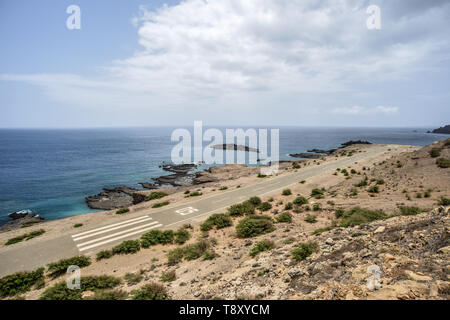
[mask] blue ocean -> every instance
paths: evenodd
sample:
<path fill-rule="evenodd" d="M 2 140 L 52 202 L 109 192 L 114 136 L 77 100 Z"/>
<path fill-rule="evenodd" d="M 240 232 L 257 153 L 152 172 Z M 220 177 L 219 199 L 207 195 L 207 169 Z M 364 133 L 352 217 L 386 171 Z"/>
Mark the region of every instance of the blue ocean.
<path fill-rule="evenodd" d="M 123 185 L 140 188 L 139 182 L 150 182 L 151 178 L 170 173 L 158 168 L 163 161 L 170 162 L 171 149 L 177 144 L 171 141 L 171 135 L 174 128 L 122 128 L 118 129 L 96 129 L 44 130 L 0 129 L 0 225 L 10 220 L 6 214 L 23 209 L 30 209 L 38 213 L 47 220 L 51 220 L 95 211 L 85 206 L 84 197 L 101 192 L 102 188 Z M 425 133 L 429 128 L 304 128 L 280 127 L 280 160 L 290 160 L 289 153 L 305 152 L 312 148 L 329 149 L 337 147 L 349 140 L 365 140 L 375 143 L 405 144 L 423 146 L 449 137 L 445 135 Z"/>

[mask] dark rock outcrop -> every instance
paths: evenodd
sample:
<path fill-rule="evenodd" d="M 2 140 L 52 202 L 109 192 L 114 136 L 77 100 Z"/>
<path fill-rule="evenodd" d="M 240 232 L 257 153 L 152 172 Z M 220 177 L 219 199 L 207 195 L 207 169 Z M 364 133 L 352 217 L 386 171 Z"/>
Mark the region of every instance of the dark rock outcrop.
<path fill-rule="evenodd" d="M 4 224 L 4 225 L 0 227 L 0 232 L 4 232 L 22 228 L 30 226 L 44 222 L 44 218 L 34 213 L 30 212 L 24 213 L 16 212 L 8 215 L 13 221 L 8 222 Z"/>
<path fill-rule="evenodd" d="M 316 159 L 317 159 L 323 156 L 323 155 L 315 153 L 297 153 L 295 154 L 289 154 L 289 156 L 296 158 Z"/>
<path fill-rule="evenodd" d="M 219 144 L 211 147 L 211 148 L 216 149 L 241 151 L 252 152 L 260 153 L 261 152 L 257 149 L 246 146 L 234 144 Z"/>
<path fill-rule="evenodd" d="M 97 195 L 86 197 L 85 200 L 88 206 L 93 209 L 108 210 L 117 209 L 127 207 L 144 201 L 146 197 L 136 192 L 139 190 L 124 186 L 113 188 L 104 188 L 102 192 Z"/>
<path fill-rule="evenodd" d="M 367 141 L 357 140 L 355 141 L 351 140 L 347 142 L 341 144 L 343 148 L 344 147 L 345 147 L 356 144 L 365 144 L 369 145 L 373 143 Z"/>
<path fill-rule="evenodd" d="M 446 125 L 446 126 L 438 128 L 439 129 L 435 129 L 431 132 L 433 133 L 442 134 L 450 134 L 450 125 Z"/>

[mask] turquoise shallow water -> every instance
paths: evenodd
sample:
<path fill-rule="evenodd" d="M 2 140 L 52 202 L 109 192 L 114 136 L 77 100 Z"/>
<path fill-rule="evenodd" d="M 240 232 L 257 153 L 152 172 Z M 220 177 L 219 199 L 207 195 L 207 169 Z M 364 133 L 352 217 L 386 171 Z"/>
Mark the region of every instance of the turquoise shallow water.
<path fill-rule="evenodd" d="M 128 128 L 124 129 L 33 130 L 0 130 L 0 225 L 9 220 L 7 213 L 23 209 L 31 209 L 40 214 L 47 220 L 51 220 L 93 211 L 86 206 L 84 198 L 89 195 L 97 194 L 104 187 L 112 187 L 124 184 L 139 188 L 138 182 L 149 181 L 151 177 L 167 174 L 158 167 L 163 161 L 170 161 L 170 153 L 175 144 L 170 139 L 173 128 Z M 289 160 L 289 153 L 304 152 L 308 149 L 315 148 L 328 149 L 337 147 L 343 142 L 350 140 L 367 140 L 373 143 L 387 143 L 417 145 L 423 146 L 449 137 L 444 135 L 426 133 L 428 128 L 306 128 L 281 127 L 280 132 L 280 159 Z"/>

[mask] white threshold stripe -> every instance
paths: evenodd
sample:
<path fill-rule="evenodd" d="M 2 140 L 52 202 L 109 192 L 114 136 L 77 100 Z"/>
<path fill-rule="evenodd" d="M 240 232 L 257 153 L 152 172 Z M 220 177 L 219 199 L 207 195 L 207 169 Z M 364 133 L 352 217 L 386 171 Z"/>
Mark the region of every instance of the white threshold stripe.
<path fill-rule="evenodd" d="M 104 240 L 110 238 L 126 233 L 136 230 L 140 229 L 153 225 L 158 224 L 157 220 L 156 222 L 155 220 L 154 222 L 129 229 L 122 231 L 109 235 L 94 239 L 77 245 L 77 247 L 81 247 L 89 244 Z"/>
<path fill-rule="evenodd" d="M 115 230 L 123 228 L 128 226 L 133 225 L 147 221 L 152 219 L 151 217 L 147 217 L 147 218 L 125 224 L 106 229 L 93 233 L 79 237 L 75 238 L 73 238 L 74 241 L 78 241 L 83 239 L 88 238 L 101 234 L 109 232 Z"/>
<path fill-rule="evenodd" d="M 141 217 L 123 221 L 119 223 L 113 224 L 106 226 L 94 229 L 84 232 L 73 235 L 72 236 L 73 238 L 81 236 L 87 234 L 97 231 L 120 225 L 125 224 L 129 222 L 140 220 L 149 217 L 147 216 L 143 216 Z"/>
<path fill-rule="evenodd" d="M 104 242 L 96 243 L 87 247 L 79 248 L 79 251 L 84 251 L 112 242 L 121 239 L 137 234 L 153 229 L 159 227 L 164 226 L 161 224 L 159 224 L 148 228 L 139 230 L 134 232 L 125 234 L 126 235 L 119 236 L 115 238 L 103 241 Z"/>

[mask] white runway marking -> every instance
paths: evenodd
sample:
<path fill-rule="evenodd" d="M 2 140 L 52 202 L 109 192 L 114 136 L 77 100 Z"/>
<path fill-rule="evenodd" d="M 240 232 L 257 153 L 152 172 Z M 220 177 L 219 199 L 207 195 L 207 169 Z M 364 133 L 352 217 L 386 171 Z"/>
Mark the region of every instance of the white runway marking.
<path fill-rule="evenodd" d="M 163 226 L 162 224 L 158 224 L 147 228 L 142 229 L 129 233 L 107 240 L 99 242 L 96 243 L 85 247 L 79 248 L 79 251 L 84 251 L 112 242 L 125 238 L 130 237 L 130 236 L 145 232 L 155 228 Z"/>
<path fill-rule="evenodd" d="M 84 235 L 84 236 L 77 237 L 73 237 L 74 242 L 75 241 L 78 241 L 83 239 L 93 237 L 93 236 L 109 232 L 115 230 L 119 229 L 132 225 L 136 224 L 141 223 L 148 220 L 152 220 L 153 219 L 147 216 L 143 219 L 140 219 L 137 221 L 130 222 L 125 224 L 122 224 L 117 226 L 106 228 L 104 226 L 103 230 L 96 232 Z"/>
<path fill-rule="evenodd" d="M 72 235 L 73 238 L 77 237 L 90 233 L 101 230 L 116 226 L 125 224 L 129 222 L 135 221 L 143 219 L 148 218 L 148 216 L 143 216 L 141 217 L 132 219 L 123 221 L 123 222 L 118 223 L 94 229 L 84 232 L 78 234 Z"/>

